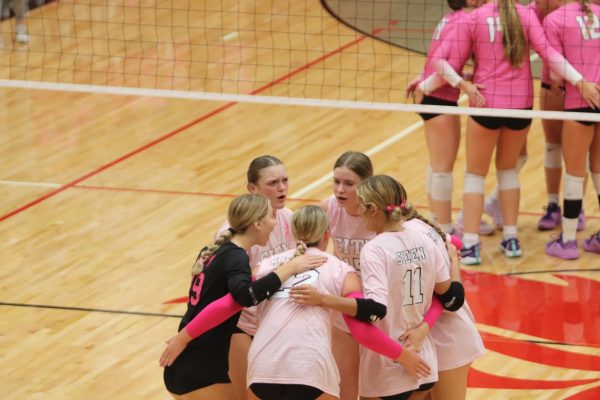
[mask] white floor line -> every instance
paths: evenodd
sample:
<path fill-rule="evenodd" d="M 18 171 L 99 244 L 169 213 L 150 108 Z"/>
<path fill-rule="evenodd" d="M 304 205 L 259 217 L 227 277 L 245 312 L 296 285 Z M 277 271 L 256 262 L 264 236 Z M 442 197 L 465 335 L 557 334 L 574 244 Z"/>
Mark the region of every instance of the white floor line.
<path fill-rule="evenodd" d="M 414 123 L 386 140 L 367 150 L 365 154 L 371 157 L 384 149 L 417 130 L 423 126 L 423 121 L 421 120 Z M 330 181 L 333 176 L 333 172 L 329 172 L 316 180 L 290 195 L 289 198 L 301 198 L 308 193 L 323 184 Z"/>
<path fill-rule="evenodd" d="M 16 181 L 6 180 L 0 180 L 0 185 L 11 186 L 29 187 L 52 188 L 57 188 L 62 186 L 63 185 L 57 183 L 35 182 Z"/>

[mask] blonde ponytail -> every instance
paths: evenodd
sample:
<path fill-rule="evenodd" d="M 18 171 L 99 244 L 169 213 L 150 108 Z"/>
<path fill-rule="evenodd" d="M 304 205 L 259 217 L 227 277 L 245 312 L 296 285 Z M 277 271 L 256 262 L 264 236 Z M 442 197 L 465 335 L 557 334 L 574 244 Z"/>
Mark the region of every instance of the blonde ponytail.
<path fill-rule="evenodd" d="M 513 67 L 521 67 L 525 56 L 526 42 L 522 24 L 514 0 L 498 0 L 498 4 L 500 17 L 500 21 L 502 29 L 502 42 L 505 56 Z"/>
<path fill-rule="evenodd" d="M 240 233 L 245 233 L 248 228 L 254 223 L 265 218 L 271 210 L 270 202 L 264 197 L 256 194 L 244 194 L 233 199 L 229 206 L 227 219 L 231 227 L 222 232 L 214 243 L 203 248 L 192 268 L 191 272 L 193 276 L 199 275 L 210 262 L 216 251 L 224 244 L 230 241 L 235 234 Z"/>
<path fill-rule="evenodd" d="M 589 0 L 581 0 L 581 5 L 582 9 L 587 17 L 587 22 L 586 27 L 588 30 L 588 35 L 592 36 L 591 35 L 592 25 L 594 22 L 594 15 L 591 9 L 589 2 Z"/>

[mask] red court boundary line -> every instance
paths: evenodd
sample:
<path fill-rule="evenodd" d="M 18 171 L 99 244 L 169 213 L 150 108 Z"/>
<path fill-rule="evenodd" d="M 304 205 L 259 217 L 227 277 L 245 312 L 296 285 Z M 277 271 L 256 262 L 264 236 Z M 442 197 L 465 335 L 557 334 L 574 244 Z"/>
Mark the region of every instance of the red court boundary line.
<path fill-rule="evenodd" d="M 76 184 L 71 188 L 89 190 L 99 190 L 121 192 L 128 192 L 151 193 L 171 195 L 180 195 L 201 196 L 223 198 L 231 198 L 239 196 L 242 193 L 219 193 L 203 192 L 187 191 L 167 190 L 159 189 L 137 188 L 114 187 L 110 186 L 80 185 Z M 318 203 L 321 199 L 302 198 L 287 198 L 286 201 L 292 201 Z M 519 211 L 519 215 L 538 217 L 545 214 L 541 212 Z M 586 219 L 600 220 L 600 216 L 592 215 L 586 215 Z M 429 207 L 425 205 L 420 205 L 416 204 L 415 207 L 421 209 L 428 209 Z M 452 208 L 453 211 L 460 211 L 460 208 Z"/>
<path fill-rule="evenodd" d="M 19 207 L 0 217 L 1 222 L 30 208 L 90 178 L 135 155 L 168 139 L 193 126 L 237 104 L 239 102 L 230 102 L 222 106 L 146 144 L 129 152 L 124 155 L 97 168 L 71 181 L 66 184 L 43 195 Z M 341 52 L 359 43 L 370 36 L 360 36 L 354 40 L 282 76 L 256 89 L 248 94 L 255 95 L 264 91 L 284 81 Z M 388 28 L 379 28 L 373 31 L 374 35 Z"/>

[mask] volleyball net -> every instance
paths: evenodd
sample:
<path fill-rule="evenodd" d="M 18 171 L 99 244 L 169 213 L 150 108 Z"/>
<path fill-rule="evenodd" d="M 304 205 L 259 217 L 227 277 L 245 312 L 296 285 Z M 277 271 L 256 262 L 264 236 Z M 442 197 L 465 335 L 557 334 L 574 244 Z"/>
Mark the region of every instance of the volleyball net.
<path fill-rule="evenodd" d="M 467 108 L 465 99 L 456 107 L 415 105 L 407 101 L 405 91 L 407 84 L 421 73 L 430 39 L 441 17 L 449 11 L 446 0 L 88 0 L 58 0 L 30 10 L 27 19 L 29 42 L 21 45 L 8 39 L 16 24 L 9 18 L 0 24 L 5 46 L 0 51 L 0 86 L 6 87 L 226 101 L 398 111 L 563 119 L 600 120 L 596 114 Z"/>

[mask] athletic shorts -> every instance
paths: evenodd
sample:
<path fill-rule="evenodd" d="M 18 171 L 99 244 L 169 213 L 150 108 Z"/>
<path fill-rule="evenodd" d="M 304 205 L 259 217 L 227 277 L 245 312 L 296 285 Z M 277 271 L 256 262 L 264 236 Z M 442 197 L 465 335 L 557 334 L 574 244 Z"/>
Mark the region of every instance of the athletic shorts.
<path fill-rule="evenodd" d="M 233 329 L 233 334 L 244 334 L 248 336 L 252 339 L 254 337 L 245 332 L 237 326 L 236 325 Z"/>
<path fill-rule="evenodd" d="M 168 391 L 177 395 L 182 395 L 215 384 L 231 382 L 228 375 L 228 355 L 226 351 L 215 359 L 215 355 L 207 355 L 206 352 L 192 346 L 188 346 L 179 356 L 175 361 L 171 367 L 165 367 L 163 376 L 165 385 Z"/>
<path fill-rule="evenodd" d="M 472 119 L 480 125 L 488 129 L 497 130 L 495 129 L 507 128 L 513 130 L 521 130 L 527 128 L 532 122 L 532 118 L 521 119 L 523 118 L 488 117 L 490 116 L 471 116 Z M 531 110 L 533 108 L 527 108 L 527 110 Z"/>
<path fill-rule="evenodd" d="M 565 109 L 565 111 L 570 112 L 576 112 L 593 113 L 600 114 L 600 110 L 591 108 L 592 107 L 583 107 L 585 108 Z M 576 121 L 579 123 L 587 126 L 591 126 L 595 124 L 597 122 L 587 121 Z"/>
<path fill-rule="evenodd" d="M 382 400 L 408 400 L 412 394 L 413 392 L 418 391 L 420 392 L 429 390 L 434 386 L 435 382 L 424 384 L 423 384 L 418 388 L 417 389 L 402 393 L 394 395 L 381 397 Z"/>
<path fill-rule="evenodd" d="M 455 100 L 454 102 L 426 95 L 422 100 L 421 104 L 426 105 L 432 105 L 453 106 L 457 107 L 457 103 Z M 441 114 L 419 113 L 423 120 L 426 121 L 431 119 Z"/>
<path fill-rule="evenodd" d="M 541 88 L 549 90 L 552 90 L 552 85 L 549 83 L 545 82 L 541 82 Z M 564 85 L 559 88 L 564 91 L 565 89 Z"/>
<path fill-rule="evenodd" d="M 280 384 L 258 383 L 252 383 L 250 388 L 254 394 L 262 400 L 279 400 L 283 399 L 290 400 L 314 400 L 321 396 L 324 392 L 319 389 L 307 385 L 289 384 Z"/>

